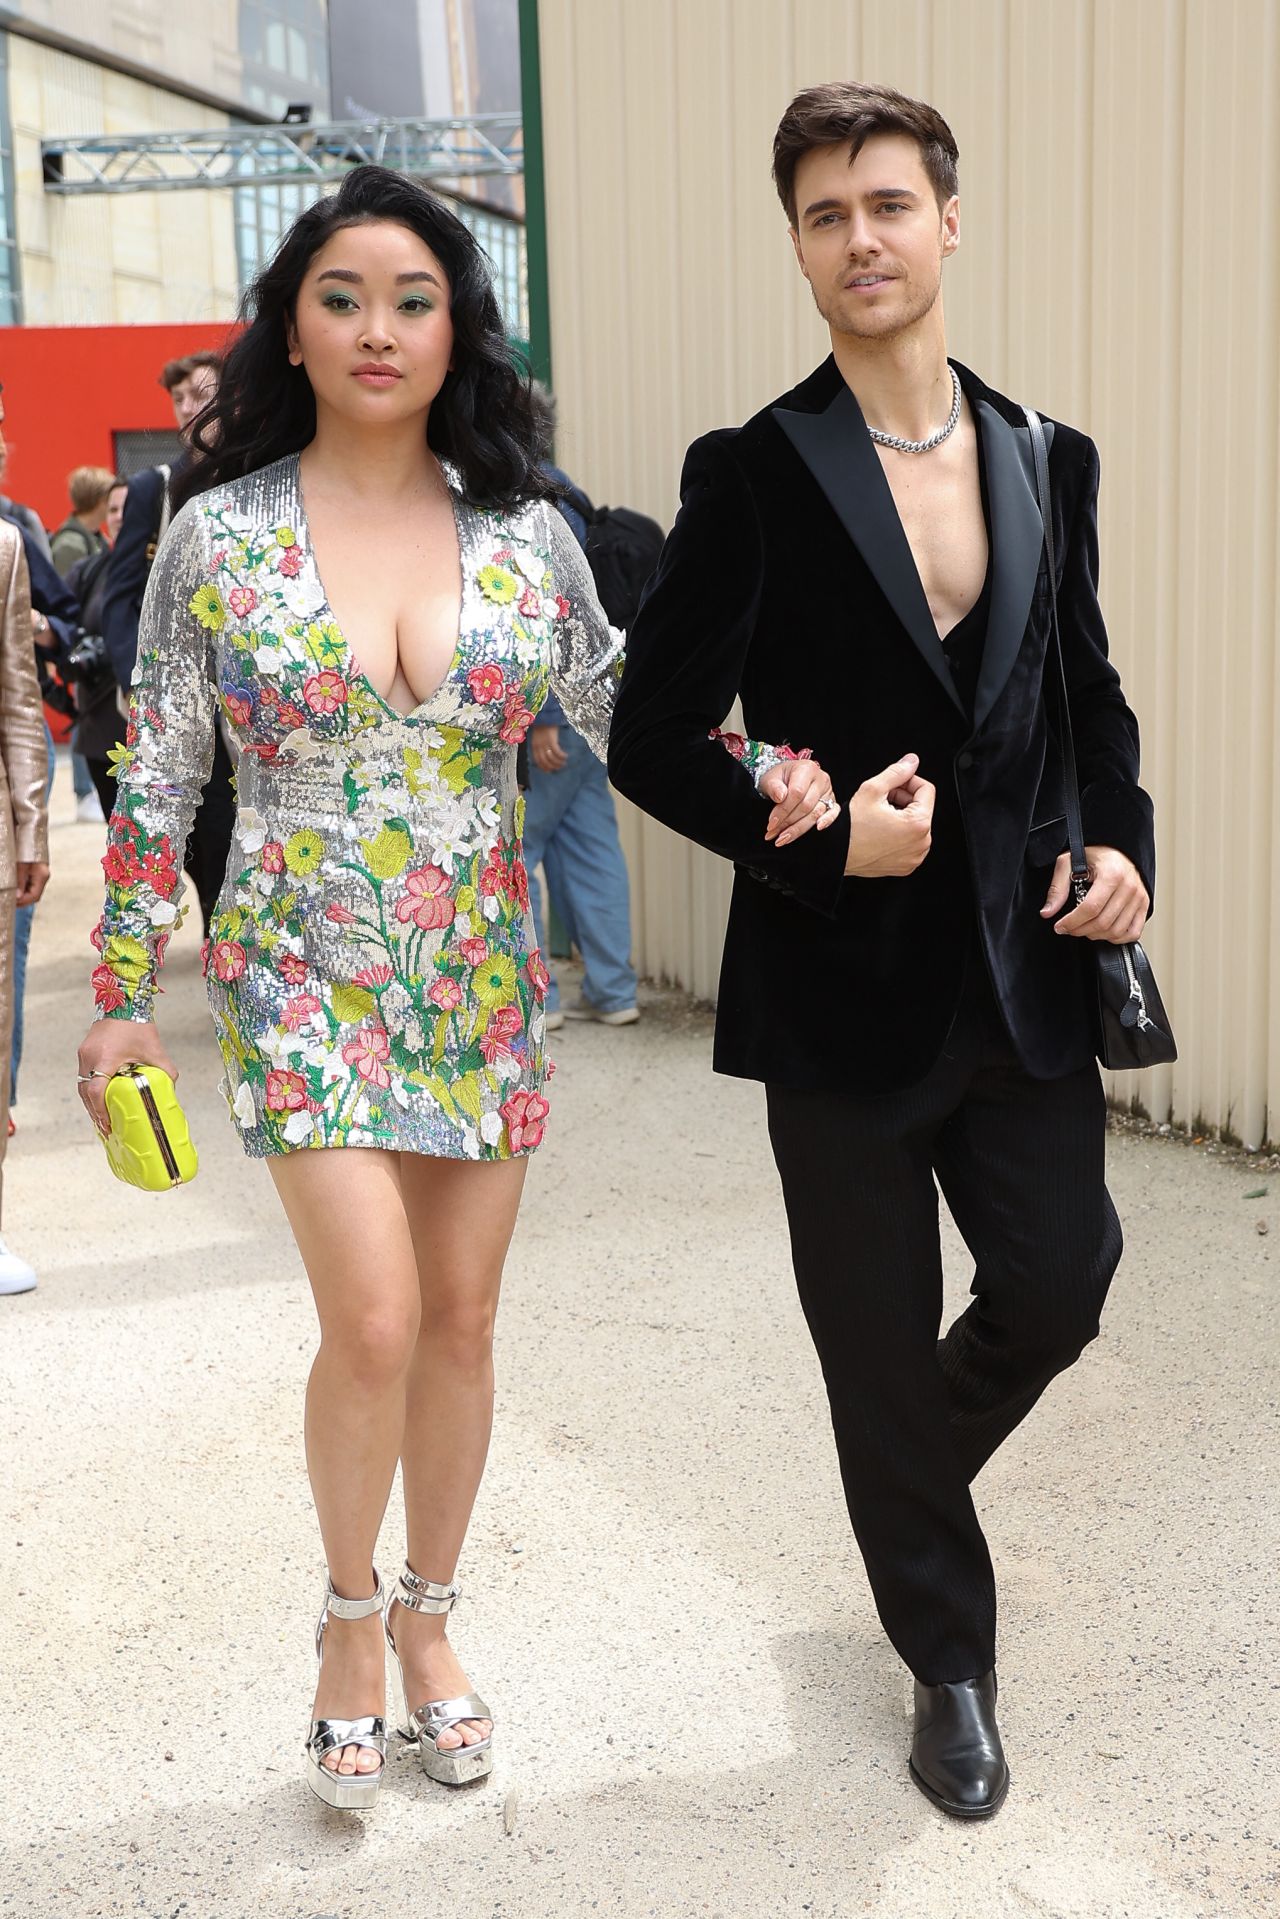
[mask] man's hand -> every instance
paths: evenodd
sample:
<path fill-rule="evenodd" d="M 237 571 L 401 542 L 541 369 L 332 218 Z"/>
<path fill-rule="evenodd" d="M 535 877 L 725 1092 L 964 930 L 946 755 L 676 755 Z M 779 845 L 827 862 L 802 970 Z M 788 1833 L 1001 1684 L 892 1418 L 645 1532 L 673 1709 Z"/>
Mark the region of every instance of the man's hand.
<path fill-rule="evenodd" d="M 910 753 L 858 787 L 849 805 L 850 824 L 849 851 L 845 867 L 846 875 L 865 878 L 904 877 L 914 872 L 929 853 L 936 787 L 918 775 L 919 757 Z"/>
<path fill-rule="evenodd" d="M 1129 944 L 1140 938 L 1149 911 L 1150 899 L 1134 864 L 1115 848 L 1087 845 L 1085 853 L 1092 884 L 1083 901 L 1054 925 L 1054 933 L 1117 944 Z M 1053 919 L 1071 895 L 1070 853 L 1058 857 L 1041 917 Z"/>
<path fill-rule="evenodd" d="M 783 761 L 771 768 L 759 782 L 759 793 L 774 802 L 765 829 L 766 842 L 775 843 L 780 847 L 792 842 L 812 828 L 822 832 L 839 817 L 841 809 L 835 800 L 830 778 L 816 760 L 798 758 Z"/>
<path fill-rule="evenodd" d="M 559 727 L 553 724 L 542 724 L 533 726 L 530 735 L 530 756 L 535 767 L 541 772 L 554 773 L 564 769 L 568 763 L 568 756 L 559 744 Z"/>
<path fill-rule="evenodd" d="M 15 904 L 18 908 L 33 905 L 41 898 L 50 874 L 49 865 L 43 862 L 19 861 L 16 866 L 16 883 Z"/>

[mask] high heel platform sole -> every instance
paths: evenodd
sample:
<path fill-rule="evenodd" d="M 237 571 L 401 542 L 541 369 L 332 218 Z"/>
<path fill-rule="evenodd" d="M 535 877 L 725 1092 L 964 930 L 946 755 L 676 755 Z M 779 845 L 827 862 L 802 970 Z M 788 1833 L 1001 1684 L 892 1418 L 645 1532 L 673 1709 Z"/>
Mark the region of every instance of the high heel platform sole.
<path fill-rule="evenodd" d="M 400 1729 L 400 1737 L 417 1750 L 419 1761 L 424 1772 L 434 1782 L 449 1786 L 460 1786 L 477 1781 L 491 1774 L 493 1763 L 493 1748 L 488 1742 L 477 1748 L 460 1748 L 442 1753 L 428 1742 L 424 1742 L 405 1729 Z"/>
<path fill-rule="evenodd" d="M 340 1810 L 368 1810 L 373 1808 L 377 1800 L 382 1778 L 382 1767 L 368 1775 L 349 1774 L 341 1776 L 307 1754 L 306 1778 L 311 1791 L 328 1806 Z"/>

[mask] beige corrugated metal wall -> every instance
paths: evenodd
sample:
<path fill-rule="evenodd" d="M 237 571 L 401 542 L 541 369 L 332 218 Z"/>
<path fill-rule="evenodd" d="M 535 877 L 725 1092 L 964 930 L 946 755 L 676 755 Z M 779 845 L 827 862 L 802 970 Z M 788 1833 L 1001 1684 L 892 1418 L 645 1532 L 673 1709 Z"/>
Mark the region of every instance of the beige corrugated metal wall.
<path fill-rule="evenodd" d="M 1276 779 L 1277 454 L 1280 437 L 1280 0 L 674 0 L 540 0 L 553 358 L 565 463 L 595 498 L 639 506 L 670 524 L 684 446 L 709 427 L 740 421 L 818 362 L 827 340 L 797 273 L 768 173 L 772 130 L 799 87 L 839 76 L 880 80 L 934 101 L 950 120 L 961 150 L 962 248 L 944 280 L 951 350 L 997 387 L 1089 429 L 1102 452 L 1102 594 L 1117 659 L 1144 727 L 1144 777 L 1156 800 L 1160 845 L 1159 904 L 1148 942 L 1182 1042 L 1180 1064 L 1115 1085 L 1158 1118 L 1228 1129 L 1252 1144 L 1280 1131 L 1280 787 Z M 729 878 L 727 868 L 624 807 L 641 967 L 712 996 Z"/>

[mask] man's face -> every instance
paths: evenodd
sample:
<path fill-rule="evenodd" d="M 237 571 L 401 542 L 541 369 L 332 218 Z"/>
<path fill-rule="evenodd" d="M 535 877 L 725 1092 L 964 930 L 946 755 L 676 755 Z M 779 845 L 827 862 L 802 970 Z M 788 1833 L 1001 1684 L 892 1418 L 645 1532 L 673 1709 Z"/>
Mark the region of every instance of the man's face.
<path fill-rule="evenodd" d="M 127 494 L 127 486 L 122 485 L 112 489 L 109 493 L 104 521 L 104 531 L 109 543 L 114 545 L 121 525 Z"/>
<path fill-rule="evenodd" d="M 210 366 L 201 366 L 193 370 L 189 375 L 170 390 L 176 421 L 185 439 L 193 420 L 215 396 L 217 388 L 217 370 Z"/>
<path fill-rule="evenodd" d="M 816 148 L 801 158 L 795 175 L 796 223 L 791 235 L 801 269 L 810 283 L 818 310 L 835 332 L 866 340 L 890 338 L 915 324 L 933 308 L 940 294 L 942 262 L 959 244 L 959 209 L 955 196 L 940 210 L 916 142 L 907 135 L 885 134 L 868 138 L 851 167 L 846 143 Z"/>

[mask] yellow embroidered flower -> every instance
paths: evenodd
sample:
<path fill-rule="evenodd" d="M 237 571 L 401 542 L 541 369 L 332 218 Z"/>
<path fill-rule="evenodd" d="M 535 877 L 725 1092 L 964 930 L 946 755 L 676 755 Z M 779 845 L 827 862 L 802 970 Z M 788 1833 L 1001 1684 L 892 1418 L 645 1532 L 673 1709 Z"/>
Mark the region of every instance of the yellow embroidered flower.
<path fill-rule="evenodd" d="M 132 765 L 136 754 L 136 749 L 121 743 L 109 749 L 107 757 L 109 769 L 118 781 L 124 779 Z"/>
<path fill-rule="evenodd" d="M 475 888 L 470 885 L 464 885 L 458 889 L 454 897 L 455 910 L 459 913 L 470 913 L 476 904 L 476 895 Z"/>
<path fill-rule="evenodd" d="M 285 864 L 290 872 L 303 877 L 314 871 L 324 855 L 324 843 L 319 834 L 310 828 L 303 828 L 293 834 L 285 844 L 284 852 Z"/>
<path fill-rule="evenodd" d="M 514 999 L 516 991 L 516 967 L 513 957 L 504 953 L 492 953 L 475 971 L 472 977 L 472 988 L 478 1000 L 487 1007 L 495 1007 L 508 1004 Z"/>
<path fill-rule="evenodd" d="M 526 803 L 524 795 L 520 794 L 517 798 L 514 817 L 515 832 L 517 839 L 523 840 L 525 823 Z"/>
<path fill-rule="evenodd" d="M 485 597 L 500 605 L 510 604 L 515 598 L 520 587 L 516 576 L 506 569 L 490 564 L 481 568 L 477 577 L 480 588 Z"/>
<path fill-rule="evenodd" d="M 135 986 L 142 979 L 148 969 L 149 959 L 146 947 L 138 940 L 129 936 L 115 935 L 107 939 L 103 949 L 103 962 L 114 976 L 126 985 Z"/>
<path fill-rule="evenodd" d="M 283 525 L 274 530 L 277 544 L 282 548 L 288 548 L 296 545 L 296 536 L 293 528 L 287 525 Z"/>
<path fill-rule="evenodd" d="M 219 593 L 211 583 L 204 583 L 195 593 L 189 603 L 189 610 L 194 614 L 201 626 L 214 633 L 220 632 L 226 621 L 226 609 Z"/>

